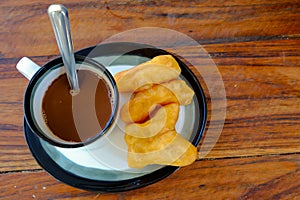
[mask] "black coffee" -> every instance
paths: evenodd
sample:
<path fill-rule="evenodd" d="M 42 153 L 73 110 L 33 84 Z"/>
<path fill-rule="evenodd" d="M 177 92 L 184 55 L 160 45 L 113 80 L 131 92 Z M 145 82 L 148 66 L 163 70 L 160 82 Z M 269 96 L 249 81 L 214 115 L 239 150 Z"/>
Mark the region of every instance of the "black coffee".
<path fill-rule="evenodd" d="M 112 113 L 112 106 L 110 90 L 103 79 L 93 72 L 86 70 L 78 70 L 78 78 L 80 89 L 79 95 L 71 96 L 69 85 L 66 74 L 60 75 L 48 88 L 43 99 L 42 105 L 43 115 L 46 123 L 51 131 L 60 138 L 66 141 L 80 142 L 92 137 L 99 133 L 106 125 L 109 120 Z"/>

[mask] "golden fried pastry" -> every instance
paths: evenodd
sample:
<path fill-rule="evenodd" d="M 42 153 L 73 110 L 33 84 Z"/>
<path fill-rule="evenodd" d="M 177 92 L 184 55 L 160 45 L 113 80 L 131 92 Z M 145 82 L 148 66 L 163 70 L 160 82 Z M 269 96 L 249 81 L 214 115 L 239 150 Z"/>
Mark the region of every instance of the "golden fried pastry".
<path fill-rule="evenodd" d="M 182 80 L 178 80 L 181 70 L 176 60 L 171 55 L 161 55 L 154 58 L 148 61 L 128 70 L 120 72 L 115 75 L 115 79 L 120 92 L 133 92 L 133 94 L 128 102 L 123 105 L 120 114 L 121 119 L 125 122 L 125 134 L 124 138 L 128 148 L 128 157 L 127 155 L 128 166 L 134 168 L 141 168 L 151 164 L 169 165 L 178 166 L 185 166 L 194 162 L 197 157 L 197 148 L 175 131 L 175 126 L 178 119 L 180 105 L 186 105 L 191 103 L 195 92 Z"/>
<path fill-rule="evenodd" d="M 119 92 L 132 92 L 138 89 L 145 89 L 143 86 L 147 85 L 149 87 L 153 84 L 157 84 L 174 79 L 178 78 L 181 72 L 181 70 L 176 60 L 170 55 L 161 55 L 155 57 L 151 60 L 136 66 L 128 70 L 117 73 L 114 77 L 116 81 L 118 88 Z"/>
<path fill-rule="evenodd" d="M 166 66 L 167 67 L 172 68 L 178 71 L 182 71 L 181 70 L 176 60 L 170 55 L 160 55 L 158 56 L 157 56 L 148 61 L 150 63 L 161 64 Z"/>
<path fill-rule="evenodd" d="M 146 90 L 144 90 L 140 92 L 134 93 L 130 100 L 125 104 L 124 105 L 121 110 L 120 116 L 123 121 L 127 123 L 135 122 L 137 123 L 145 121 L 149 116 L 150 113 L 155 110 L 158 105 L 163 105 L 171 103 L 176 103 L 178 102 L 176 97 L 173 93 L 172 91 L 161 85 L 154 85 L 154 86 Z"/>
<path fill-rule="evenodd" d="M 197 156 L 197 151 L 196 147 L 192 145 L 189 141 L 185 140 L 180 134 L 173 130 L 158 134 L 152 137 L 148 138 L 138 138 L 125 134 L 125 140 L 128 146 L 128 156 L 127 158 L 129 167 L 137 168 L 141 168 L 147 165 L 152 164 L 170 165 L 177 166 L 184 166 L 188 165 L 192 163 L 196 160 Z"/>
<path fill-rule="evenodd" d="M 188 87 L 186 83 L 182 80 L 175 80 L 150 87 L 149 89 L 140 91 L 141 92 L 134 93 L 129 102 L 122 107 L 120 115 L 122 120 L 126 123 L 135 122 L 142 122 L 148 118 L 150 113 L 155 110 L 158 105 L 164 105 L 172 103 L 178 103 L 181 105 L 185 105 L 189 104 L 192 100 L 194 93 L 194 91 Z"/>
<path fill-rule="evenodd" d="M 180 105 L 186 105 L 190 104 L 192 100 L 194 95 L 194 91 L 188 86 L 184 80 L 174 80 L 162 84 L 162 86 L 166 87 L 167 88 L 174 93 Z"/>
<path fill-rule="evenodd" d="M 168 131 L 173 130 L 176 124 L 178 118 L 179 110 L 179 104 L 175 103 L 171 103 L 171 104 L 166 105 L 159 108 L 153 115 L 154 116 L 150 116 L 150 119 L 143 123 L 134 123 L 128 124 L 125 128 L 125 133 L 131 136 L 133 136 L 139 138 L 147 138 L 152 137 L 159 133 L 160 132 L 164 132 Z"/>

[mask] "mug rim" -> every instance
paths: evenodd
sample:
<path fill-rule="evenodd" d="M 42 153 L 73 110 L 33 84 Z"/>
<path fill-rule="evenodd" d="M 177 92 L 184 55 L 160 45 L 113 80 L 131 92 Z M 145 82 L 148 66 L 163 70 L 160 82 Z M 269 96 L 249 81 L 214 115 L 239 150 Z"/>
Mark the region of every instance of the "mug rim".
<path fill-rule="evenodd" d="M 63 65 L 62 57 L 58 57 L 51 60 L 44 64 L 34 75 L 30 80 L 27 86 L 24 96 L 24 117 L 28 125 L 32 132 L 36 134 L 37 136 L 55 146 L 65 148 L 76 148 L 84 146 L 89 144 L 97 140 L 101 137 L 105 135 L 112 128 L 114 123 L 116 123 L 118 115 L 119 99 L 119 94 L 118 90 L 117 85 L 112 75 L 107 68 L 98 62 L 93 59 L 86 56 L 83 56 L 75 53 L 74 58 L 75 56 L 75 63 L 86 63 L 93 66 L 100 68 L 103 73 L 109 80 L 114 94 L 114 102 L 112 108 L 112 113 L 108 121 L 105 126 L 101 131 L 94 136 L 84 141 L 78 142 L 74 142 L 66 141 L 66 143 L 61 142 L 53 140 L 41 131 L 36 124 L 34 119 L 34 115 L 31 106 L 32 97 L 36 85 L 40 79 L 45 74 L 50 70 L 58 65 Z"/>

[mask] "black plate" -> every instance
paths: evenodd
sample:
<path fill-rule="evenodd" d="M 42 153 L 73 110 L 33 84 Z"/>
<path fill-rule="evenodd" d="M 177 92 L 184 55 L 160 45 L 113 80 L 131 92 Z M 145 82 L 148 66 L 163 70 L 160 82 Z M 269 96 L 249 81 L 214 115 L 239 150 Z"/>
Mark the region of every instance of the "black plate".
<path fill-rule="evenodd" d="M 65 183 L 74 187 L 90 191 L 105 192 L 117 192 L 130 190 L 140 188 L 161 180 L 168 176 L 178 169 L 178 167 L 170 166 L 165 166 L 153 172 L 132 178 L 119 180 L 107 180 L 95 179 L 76 174 L 69 171 L 64 168 L 49 155 L 49 151 L 45 150 L 45 145 L 41 144 L 46 142 L 38 138 L 31 130 L 24 120 L 25 139 L 34 157 L 41 167 L 42 167 L 55 178 Z M 108 60 L 109 63 L 102 63 L 104 66 L 113 65 L 120 63 L 128 65 L 135 65 L 145 61 L 145 59 L 150 59 L 158 55 L 170 54 L 169 52 L 146 45 L 133 43 L 109 43 L 84 49 L 75 53 L 93 58 L 111 56 L 116 57 L 112 60 Z M 189 139 L 196 147 L 198 145 L 203 134 L 206 122 L 207 115 L 207 111 L 205 97 L 202 88 L 197 79 L 190 69 L 179 59 L 174 55 L 182 70 L 181 76 L 185 79 L 195 92 L 194 102 L 196 102 L 195 111 L 195 122 L 192 128 L 193 130 Z M 135 59 L 121 59 L 127 56 L 131 56 L 133 54 Z"/>

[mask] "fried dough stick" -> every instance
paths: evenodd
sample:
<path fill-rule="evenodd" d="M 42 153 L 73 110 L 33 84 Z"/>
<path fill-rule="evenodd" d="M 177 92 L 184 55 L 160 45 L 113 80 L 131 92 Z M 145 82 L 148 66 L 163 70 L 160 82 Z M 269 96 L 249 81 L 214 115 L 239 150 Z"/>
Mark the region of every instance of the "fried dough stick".
<path fill-rule="evenodd" d="M 117 73 L 114 77 L 116 81 L 119 92 L 133 92 L 140 89 L 145 89 L 143 86 L 147 85 L 147 87 L 151 87 L 152 84 L 157 84 L 178 78 L 181 72 L 181 70 L 176 60 L 170 55 L 161 55 L 155 57 L 151 60 L 136 66 L 128 70 Z"/>
<path fill-rule="evenodd" d="M 165 132 L 167 131 L 174 130 L 178 117 L 179 111 L 179 104 L 175 103 L 172 103 L 165 106 L 160 107 L 157 111 L 157 112 L 152 115 L 154 116 L 150 116 L 150 119 L 143 123 L 134 123 L 128 124 L 125 128 L 125 133 L 131 136 L 133 136 L 139 138 L 147 138 L 152 137 L 161 132 Z"/>
<path fill-rule="evenodd" d="M 126 123 L 133 123 L 131 122 L 139 123 L 143 122 L 149 118 L 149 114 L 153 112 L 158 106 L 163 106 L 172 103 L 177 103 L 181 105 L 185 105 L 189 104 L 192 100 L 194 93 L 194 91 L 190 88 L 187 85 L 183 80 L 174 80 L 169 82 L 153 86 L 149 89 L 134 93 L 129 102 L 122 107 L 120 115 L 122 120 Z"/>
<path fill-rule="evenodd" d="M 146 138 L 139 138 L 131 136 L 127 134 L 125 136 L 125 140 L 128 146 L 128 154 L 127 158 L 128 162 L 128 166 L 134 168 L 141 168 L 147 165 L 152 164 L 168 165 L 179 166 L 184 166 L 188 165 L 192 163 L 196 160 L 197 156 L 197 149 L 190 142 L 186 140 L 179 134 L 174 130 L 173 130 L 162 133 L 160 133 L 152 137 Z"/>

